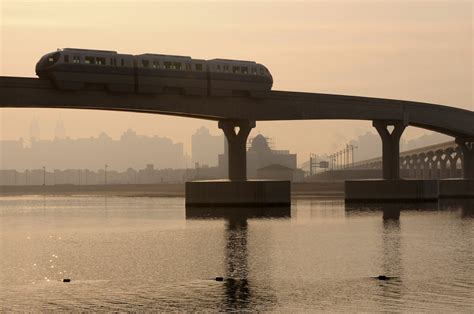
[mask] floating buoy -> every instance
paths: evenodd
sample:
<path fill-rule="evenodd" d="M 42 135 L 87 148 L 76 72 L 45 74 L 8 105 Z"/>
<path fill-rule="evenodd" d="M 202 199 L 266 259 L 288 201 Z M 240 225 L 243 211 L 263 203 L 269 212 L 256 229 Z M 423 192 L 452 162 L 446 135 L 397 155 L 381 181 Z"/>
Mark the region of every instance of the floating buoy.
<path fill-rule="evenodd" d="M 218 281 L 222 281 L 225 279 L 222 277 L 216 277 L 215 280 Z"/>
<path fill-rule="evenodd" d="M 71 282 L 71 279 L 69 278 L 65 278 L 61 281 L 64 282 Z"/>

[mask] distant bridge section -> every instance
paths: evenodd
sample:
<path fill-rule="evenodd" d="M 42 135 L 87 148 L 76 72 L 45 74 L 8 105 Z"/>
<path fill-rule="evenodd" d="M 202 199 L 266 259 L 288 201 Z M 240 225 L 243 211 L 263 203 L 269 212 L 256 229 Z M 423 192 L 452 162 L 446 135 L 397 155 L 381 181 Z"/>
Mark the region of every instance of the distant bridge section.
<path fill-rule="evenodd" d="M 434 179 L 457 178 L 462 177 L 462 163 L 463 153 L 459 146 L 453 141 L 447 142 L 406 151 L 400 153 L 400 167 L 402 174 L 408 178 L 429 179 Z M 382 157 L 374 158 L 357 162 L 342 169 L 343 170 L 363 170 L 382 169 Z"/>
<path fill-rule="evenodd" d="M 350 96 L 278 91 L 272 91 L 265 97 L 257 98 L 238 96 L 225 97 L 219 96 L 197 96 L 183 95 L 177 92 L 164 94 L 110 93 L 100 86 L 78 91 L 64 91 L 56 89 L 49 80 L 33 78 L 0 77 L 0 107 L 23 108 L 65 108 L 127 111 L 182 116 L 219 121 L 219 126 L 224 132 L 229 144 L 229 169 L 230 179 L 246 179 L 245 142 L 256 121 L 330 119 L 371 120 L 382 138 L 383 150 L 383 175 L 385 179 L 399 179 L 399 140 L 406 126 L 420 127 L 453 136 L 463 153 L 464 178 L 474 178 L 474 112 L 451 107 L 418 102 Z M 234 133 L 237 126 L 241 131 Z M 390 126 L 394 128 L 392 132 Z"/>

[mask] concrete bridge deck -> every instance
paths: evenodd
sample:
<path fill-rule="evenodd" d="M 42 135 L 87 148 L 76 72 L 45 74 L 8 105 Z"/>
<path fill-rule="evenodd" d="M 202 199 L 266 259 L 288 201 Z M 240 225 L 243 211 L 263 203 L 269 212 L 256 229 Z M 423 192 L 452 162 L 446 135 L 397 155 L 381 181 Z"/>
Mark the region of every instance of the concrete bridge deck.
<path fill-rule="evenodd" d="M 257 121 L 292 120 L 333 119 L 402 121 L 406 125 L 424 128 L 456 137 L 474 137 L 474 112 L 453 107 L 410 101 L 351 96 L 280 91 L 271 91 L 268 96 L 260 99 L 246 97 L 188 96 L 177 94 L 159 94 L 155 95 L 111 93 L 99 88 L 73 92 L 56 90 L 49 80 L 34 78 L 0 77 L 0 107 L 26 107 L 88 109 L 128 111 L 182 116 L 213 120 L 246 120 Z"/>

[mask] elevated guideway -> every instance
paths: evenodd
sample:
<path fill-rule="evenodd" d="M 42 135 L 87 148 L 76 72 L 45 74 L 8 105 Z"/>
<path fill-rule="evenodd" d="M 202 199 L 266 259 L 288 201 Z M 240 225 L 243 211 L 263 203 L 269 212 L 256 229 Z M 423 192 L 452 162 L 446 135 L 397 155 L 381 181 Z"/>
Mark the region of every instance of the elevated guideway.
<path fill-rule="evenodd" d="M 273 91 L 265 98 L 204 96 L 189 96 L 177 94 L 166 94 L 154 95 L 110 93 L 100 88 L 95 88 L 73 92 L 55 90 L 51 82 L 45 79 L 12 77 L 0 77 L 0 106 L 18 108 L 23 107 L 113 110 L 175 115 L 213 120 L 240 120 L 263 121 L 291 120 L 332 119 L 402 121 L 404 124 L 428 129 L 456 137 L 474 137 L 474 112 L 452 107 L 418 102 L 365 97 L 281 91 Z"/>

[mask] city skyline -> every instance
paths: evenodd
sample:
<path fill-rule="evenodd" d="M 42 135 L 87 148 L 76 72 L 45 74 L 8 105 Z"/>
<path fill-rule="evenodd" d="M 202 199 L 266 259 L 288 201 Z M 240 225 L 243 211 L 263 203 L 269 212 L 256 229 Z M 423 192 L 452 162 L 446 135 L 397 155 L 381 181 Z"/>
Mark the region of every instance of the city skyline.
<path fill-rule="evenodd" d="M 113 6 L 107 1 L 94 1 L 95 10 L 90 10 L 90 2 L 60 3 L 52 1 L 8 1 L 2 1 L 2 43 L 0 65 L 0 75 L 35 77 L 34 66 L 41 55 L 62 47 L 79 47 L 105 49 L 137 54 L 149 52 L 185 55 L 206 59 L 219 57 L 259 61 L 267 65 L 274 75 L 274 90 L 289 90 L 416 100 L 449 105 L 472 110 L 472 4 L 458 1 L 431 3 L 427 5 L 405 1 L 394 2 L 382 1 L 375 6 L 366 1 L 285 3 L 260 3 L 236 2 L 231 3 L 189 2 L 179 3 L 142 1 L 142 7 L 128 2 Z M 214 134 L 221 134 L 216 122 L 159 115 L 102 111 L 53 109 L 1 109 L 1 140 L 26 136 L 30 119 L 34 116 L 43 123 L 52 124 L 60 113 L 69 127 L 69 137 L 87 137 L 105 131 L 114 138 L 119 136 L 125 125 L 142 134 L 173 134 L 173 138 L 183 143 L 186 151 L 190 152 L 192 131 L 204 125 Z M 308 121 L 282 122 L 259 122 L 251 134 L 270 134 L 279 140 L 279 144 L 301 155 L 308 155 L 314 151 L 329 152 L 341 149 L 346 142 L 372 129 L 369 121 Z M 408 141 L 427 132 L 416 128 L 408 128 L 403 137 Z M 87 12 L 93 26 L 82 25 L 82 21 L 75 17 Z M 38 37 L 44 38 L 33 47 L 22 44 Z M 97 23 L 103 19 L 101 12 L 106 9 L 108 13 L 107 23 Z M 42 131 L 45 138 L 52 138 L 54 129 Z M 169 12 L 159 19 L 154 19 L 154 12 Z M 123 25 L 121 17 L 129 13 L 128 23 Z M 123 29 L 120 37 L 110 29 Z M 218 30 L 212 25 L 222 25 Z M 161 40 L 147 40 L 148 37 Z"/>

